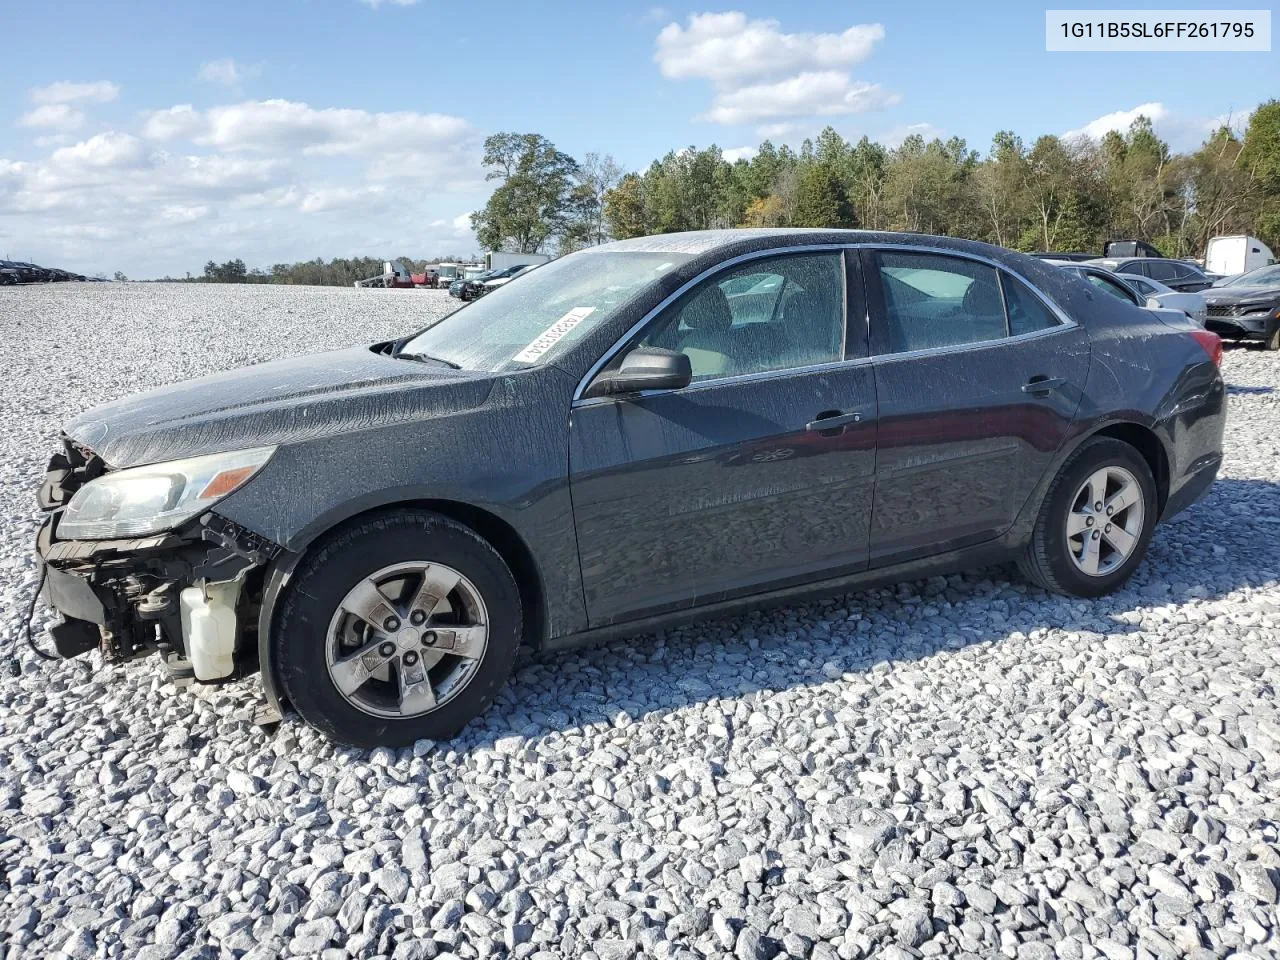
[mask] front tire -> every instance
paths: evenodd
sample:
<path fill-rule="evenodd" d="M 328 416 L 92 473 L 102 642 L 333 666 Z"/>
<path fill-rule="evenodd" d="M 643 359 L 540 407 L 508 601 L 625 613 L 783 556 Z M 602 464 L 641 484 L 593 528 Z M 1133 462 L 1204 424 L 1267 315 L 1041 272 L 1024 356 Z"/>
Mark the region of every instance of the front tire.
<path fill-rule="evenodd" d="M 1158 518 L 1158 500 L 1152 471 L 1140 453 L 1127 443 L 1109 438 L 1087 440 L 1063 465 L 1050 487 L 1019 565 L 1025 577 L 1045 589 L 1072 596 L 1091 598 L 1113 592 L 1133 574 L 1145 555 Z"/>
<path fill-rule="evenodd" d="M 360 747 L 404 746 L 421 739 L 449 740 L 490 706 L 510 672 L 520 640 L 522 617 L 519 592 L 510 570 L 495 549 L 471 529 L 442 516 L 422 510 L 407 510 L 361 519 L 325 539 L 304 559 L 282 598 L 270 641 L 272 661 L 285 696 L 307 723 L 335 741 Z"/>
<path fill-rule="evenodd" d="M 1264 349 L 1268 351 L 1280 351 L 1280 323 L 1278 323 L 1270 335 L 1264 342 Z"/>

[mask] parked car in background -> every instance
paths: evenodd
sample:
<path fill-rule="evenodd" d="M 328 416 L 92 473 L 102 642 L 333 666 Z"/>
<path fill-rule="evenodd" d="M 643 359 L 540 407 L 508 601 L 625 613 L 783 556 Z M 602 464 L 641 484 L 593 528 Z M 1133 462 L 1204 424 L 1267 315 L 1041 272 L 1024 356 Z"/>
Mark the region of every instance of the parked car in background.
<path fill-rule="evenodd" d="M 1259 341 L 1269 350 L 1280 350 L 1280 263 L 1263 267 L 1232 279 L 1207 291 L 1205 295 L 1207 310 L 1206 326 L 1227 339 L 1235 341 Z"/>
<path fill-rule="evenodd" d="M 1180 310 L 1204 326 L 1207 317 L 1205 296 L 1203 292 L 1174 290 L 1152 278 L 1131 274 L 1117 275 L 1141 296 L 1148 306 L 1155 304 L 1162 308 Z"/>
<path fill-rule="evenodd" d="M 1068 273 L 1078 276 L 1102 291 L 1121 300 L 1142 307 L 1160 312 L 1168 310 L 1178 314 L 1184 314 L 1204 327 L 1205 303 L 1202 294 L 1173 291 L 1154 280 L 1130 274 L 1118 274 L 1093 264 L 1067 261 L 1047 261 L 1055 264 Z"/>
<path fill-rule="evenodd" d="M 1275 256 L 1268 246 L 1257 238 L 1243 235 L 1213 237 L 1208 241 L 1204 261 L 1206 271 L 1219 274 L 1225 277 L 1238 276 L 1277 263 Z"/>
<path fill-rule="evenodd" d="M 22 281 L 22 270 L 17 264 L 10 261 L 4 261 L 0 260 L 0 286 L 16 285 Z"/>
<path fill-rule="evenodd" d="M 1119 258 L 1105 257 L 1085 262 L 1122 274 L 1141 276 L 1156 280 L 1173 290 L 1184 291 L 1200 291 L 1211 286 L 1212 282 L 1199 267 L 1187 261 L 1164 258 L 1138 257 Z"/>
<path fill-rule="evenodd" d="M 1225 399 L 1219 338 L 1175 312 L 1141 310 L 1035 259 L 981 243 L 915 234 L 786 229 L 710 231 L 619 241 L 562 257 L 414 334 L 391 342 L 259 364 L 125 398 L 89 411 L 67 424 L 38 496 L 46 517 L 37 539 L 47 598 L 64 616 L 50 632 L 64 657 L 99 649 L 109 663 L 162 651 L 170 667 L 209 683 L 259 670 L 272 705 L 291 707 L 334 740 L 368 746 L 450 738 L 495 700 L 522 643 L 545 650 L 640 633 L 766 603 L 1016 560 L 1032 583 L 1075 597 L 1096 597 L 1119 588 L 1141 563 L 1157 526 L 1207 493 L 1222 462 Z"/>
<path fill-rule="evenodd" d="M 487 292 L 488 286 L 493 283 L 502 284 L 519 273 L 529 268 L 528 265 L 515 265 L 489 271 L 475 278 L 463 281 L 458 295 L 462 300 L 467 301 L 475 299 Z"/>
<path fill-rule="evenodd" d="M 483 296 L 507 284 L 516 278 L 524 275 L 540 266 L 542 264 L 530 264 L 518 268 L 507 275 L 494 277 L 480 283 L 476 292 L 476 296 Z"/>
<path fill-rule="evenodd" d="M 1043 260 L 1066 262 L 1081 262 L 1096 259 L 1096 255 L 1091 253 L 1075 252 L 1033 252 L 1028 255 Z"/>
<path fill-rule="evenodd" d="M 1164 258 L 1164 254 L 1151 244 L 1141 240 L 1129 239 L 1110 240 L 1104 244 L 1103 257 L 1115 259 L 1132 258 Z"/>
<path fill-rule="evenodd" d="M 495 251 L 485 253 L 484 258 L 485 270 L 497 270 L 505 268 L 541 264 L 553 259 L 549 254 L 527 253 L 511 253 Z"/>

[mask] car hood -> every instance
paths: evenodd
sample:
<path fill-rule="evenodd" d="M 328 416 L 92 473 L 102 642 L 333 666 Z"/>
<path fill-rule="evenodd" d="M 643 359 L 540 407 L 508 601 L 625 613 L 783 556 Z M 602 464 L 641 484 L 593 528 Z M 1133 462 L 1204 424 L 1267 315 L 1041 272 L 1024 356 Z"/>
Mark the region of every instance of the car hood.
<path fill-rule="evenodd" d="M 270 362 L 181 382 L 130 396 L 89 410 L 63 428 L 68 437 L 90 448 L 113 467 L 127 467 L 210 453 L 301 441 L 327 435 L 440 416 L 480 406 L 490 394 L 497 375 L 392 358 L 369 348 L 355 348 Z"/>
<path fill-rule="evenodd" d="M 1222 287 L 1212 288 L 1203 292 L 1207 303 L 1212 305 L 1221 304 L 1233 304 L 1252 301 L 1267 302 L 1280 299 L 1280 288 L 1274 287 L 1252 286 L 1243 287 Z"/>

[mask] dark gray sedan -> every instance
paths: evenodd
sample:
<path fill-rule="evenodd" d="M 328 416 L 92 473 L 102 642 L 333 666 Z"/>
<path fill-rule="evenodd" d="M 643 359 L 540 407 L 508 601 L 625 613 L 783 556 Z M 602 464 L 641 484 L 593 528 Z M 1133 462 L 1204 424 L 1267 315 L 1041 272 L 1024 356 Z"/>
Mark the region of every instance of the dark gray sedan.
<path fill-rule="evenodd" d="M 838 231 L 746 230 L 671 235 L 612 243 L 552 261 L 414 335 L 397 341 L 241 369 L 129 397 L 93 410 L 68 425 L 39 497 L 49 515 L 37 542 L 47 572 L 46 598 L 65 615 L 52 634 L 63 657 L 98 649 L 111 661 L 159 651 L 174 677 L 213 683 L 259 670 L 273 711 L 291 707 L 332 738 L 364 746 L 452 736 L 493 701 L 521 643 L 551 649 L 801 596 L 1013 560 L 1043 588 L 1088 598 L 1116 589 L 1140 564 L 1155 527 L 1205 494 L 1221 465 L 1225 405 L 1218 337 L 1189 321 L 1140 309 L 1038 260 L 983 244 L 926 236 Z"/>

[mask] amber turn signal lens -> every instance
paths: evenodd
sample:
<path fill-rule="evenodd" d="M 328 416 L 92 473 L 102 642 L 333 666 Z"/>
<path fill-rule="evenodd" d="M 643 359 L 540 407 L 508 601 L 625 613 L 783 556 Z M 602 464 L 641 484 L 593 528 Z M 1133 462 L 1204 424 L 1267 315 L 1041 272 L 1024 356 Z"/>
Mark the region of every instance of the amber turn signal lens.
<path fill-rule="evenodd" d="M 257 466 L 246 466 L 220 472 L 212 478 L 201 493 L 199 499 L 203 500 L 218 498 L 228 494 L 237 488 L 256 472 Z"/>

